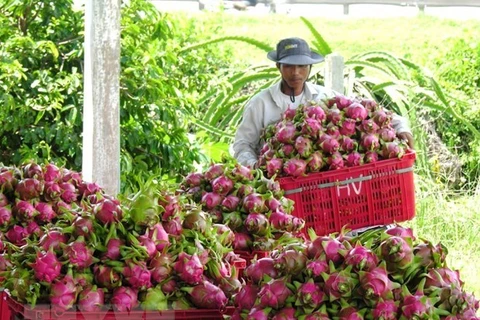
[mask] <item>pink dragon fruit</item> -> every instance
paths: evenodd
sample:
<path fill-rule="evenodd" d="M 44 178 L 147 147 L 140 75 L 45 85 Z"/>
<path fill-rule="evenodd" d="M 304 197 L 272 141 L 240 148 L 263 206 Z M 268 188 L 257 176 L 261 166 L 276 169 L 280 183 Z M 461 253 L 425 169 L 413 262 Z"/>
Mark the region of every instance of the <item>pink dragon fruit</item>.
<path fill-rule="evenodd" d="M 252 309 L 254 307 L 259 290 L 259 288 L 256 284 L 246 283 L 240 290 L 237 294 L 235 294 L 233 298 L 234 300 L 234 305 L 238 308 L 248 310 Z"/>
<path fill-rule="evenodd" d="M 347 306 L 343 308 L 342 308 L 338 314 L 339 317 L 337 318 L 340 320 L 364 320 L 364 318 L 361 312 L 358 311 L 355 307 L 351 306 Z"/>
<path fill-rule="evenodd" d="M 321 274 L 323 273 L 327 273 L 329 270 L 329 266 L 327 261 L 322 259 L 315 259 L 317 260 L 312 260 L 307 262 L 306 267 L 306 272 L 308 276 L 316 280 L 321 278 Z"/>
<path fill-rule="evenodd" d="M 337 108 L 331 108 L 327 110 L 326 115 L 326 120 L 330 123 L 334 124 L 335 125 L 340 124 L 344 117 L 342 112 Z"/>
<path fill-rule="evenodd" d="M 379 159 L 378 153 L 375 151 L 367 151 L 364 156 L 364 163 L 373 163 L 378 161 Z"/>
<path fill-rule="evenodd" d="M 32 178 L 26 178 L 19 181 L 15 189 L 15 194 L 19 199 L 24 200 L 29 200 L 37 198 L 39 198 L 43 190 L 43 184 L 44 183 L 39 180 Z"/>
<path fill-rule="evenodd" d="M 318 308 L 322 302 L 326 300 L 327 298 L 325 294 L 321 288 L 319 284 L 314 282 L 313 279 L 309 279 L 309 280 L 299 285 L 297 289 L 297 302 L 305 308 L 312 309 L 312 310 Z"/>
<path fill-rule="evenodd" d="M 366 119 L 362 121 L 358 127 L 359 130 L 365 134 L 377 134 L 379 129 L 380 129 L 378 125 L 372 120 L 374 119 Z"/>
<path fill-rule="evenodd" d="M 335 170 L 340 169 L 345 167 L 345 162 L 341 153 L 337 151 L 336 151 L 331 154 L 331 155 L 327 157 L 327 161 L 326 162 L 329 170 Z"/>
<path fill-rule="evenodd" d="M 295 139 L 294 146 L 300 156 L 304 158 L 308 158 L 312 152 L 312 142 L 310 139 L 303 136 L 299 136 Z"/>
<path fill-rule="evenodd" d="M 378 130 L 378 134 L 381 141 L 386 142 L 393 142 L 396 137 L 396 132 L 393 128 L 389 127 L 385 127 Z"/>
<path fill-rule="evenodd" d="M 211 163 L 204 173 L 204 178 L 209 182 L 213 181 L 216 178 L 224 174 L 225 170 L 225 165 L 222 163 Z"/>
<path fill-rule="evenodd" d="M 45 181 L 43 195 L 46 201 L 55 201 L 59 199 L 62 192 L 62 190 L 59 185 L 59 184 L 53 181 L 47 181 L 46 183 Z"/>
<path fill-rule="evenodd" d="M 318 105 L 309 105 L 304 108 L 304 112 L 306 117 L 315 119 L 319 122 L 323 122 L 326 118 L 326 114 L 322 107 Z"/>
<path fill-rule="evenodd" d="M 393 227 L 389 228 L 385 231 L 386 234 L 394 236 L 399 236 L 405 238 L 409 238 L 413 240 L 415 240 L 416 239 L 411 228 L 405 227 L 397 224 Z"/>
<path fill-rule="evenodd" d="M 415 319 L 415 318 L 422 319 L 432 319 L 433 313 L 433 304 L 429 297 L 422 294 L 417 294 L 413 295 L 407 295 L 403 300 L 400 306 L 401 312 L 400 320 Z"/>
<path fill-rule="evenodd" d="M 36 257 L 36 261 L 31 265 L 34 271 L 35 277 L 37 280 L 46 282 L 51 283 L 55 280 L 60 276 L 62 264 L 61 264 L 53 250 L 45 252 L 38 252 Z"/>
<path fill-rule="evenodd" d="M 372 310 L 372 315 L 374 320 L 394 320 L 398 319 L 397 317 L 399 308 L 398 303 L 398 302 L 391 300 L 380 300 L 375 306 Z"/>
<path fill-rule="evenodd" d="M 265 212 L 267 211 L 267 207 L 265 203 L 265 201 L 262 195 L 258 193 L 254 192 L 256 193 L 251 193 L 247 195 L 243 198 L 243 207 L 247 214 L 248 213 L 253 213 L 251 212 L 260 213 Z"/>
<path fill-rule="evenodd" d="M 349 167 L 353 167 L 362 165 L 363 163 L 363 155 L 358 152 L 354 151 L 351 152 L 345 155 L 345 166 Z"/>
<path fill-rule="evenodd" d="M 97 312 L 102 310 L 105 300 L 105 293 L 103 289 L 92 286 L 93 287 L 88 287 L 84 289 L 79 293 L 78 298 L 78 306 L 80 311 L 89 312 Z"/>
<path fill-rule="evenodd" d="M 383 299 L 392 298 L 392 290 L 397 287 L 397 284 L 391 281 L 388 276 L 387 271 L 384 264 L 382 266 L 376 267 L 369 271 L 359 271 L 359 278 L 361 291 L 364 298 L 370 301 L 374 300 L 375 301 L 379 298 L 385 298 Z"/>
<path fill-rule="evenodd" d="M 322 126 L 321 122 L 314 118 L 305 118 L 302 124 L 301 125 L 301 132 L 305 137 L 316 138 L 317 138 L 319 134 L 322 130 Z"/>
<path fill-rule="evenodd" d="M 138 306 L 138 291 L 130 287 L 118 287 L 112 291 L 112 296 L 110 301 L 114 309 L 120 312 L 129 312 Z"/>
<path fill-rule="evenodd" d="M 52 163 L 49 163 L 45 165 L 43 169 L 43 177 L 45 181 L 60 181 L 61 178 L 62 180 L 62 173 L 60 169 L 56 165 Z"/>
<path fill-rule="evenodd" d="M 71 275 L 67 274 L 63 278 L 55 280 L 51 285 L 50 292 L 50 301 L 53 308 L 63 312 L 72 308 L 77 299 L 77 291 L 74 280 Z"/>
<path fill-rule="evenodd" d="M 178 276 L 184 281 L 189 284 L 196 284 L 200 283 L 203 279 L 204 266 L 200 260 L 198 255 L 195 253 L 190 255 L 182 251 L 178 256 L 177 260 L 174 265 L 174 269 Z"/>
<path fill-rule="evenodd" d="M 254 307 L 248 313 L 245 319 L 246 320 L 268 320 L 270 319 L 269 315 L 272 310 L 272 308 L 267 308 L 263 309 L 258 307 Z"/>
<path fill-rule="evenodd" d="M 121 286 L 121 275 L 111 267 L 99 264 L 96 264 L 93 266 L 95 283 L 99 286 L 111 290 L 120 286 Z"/>
<path fill-rule="evenodd" d="M 13 244 L 18 246 L 22 246 L 26 244 L 26 238 L 28 235 L 26 228 L 20 225 L 14 225 L 9 228 L 5 234 L 5 237 Z"/>
<path fill-rule="evenodd" d="M 123 274 L 125 279 L 130 286 L 135 289 L 140 290 L 146 290 L 152 286 L 151 279 L 151 272 L 148 268 L 145 261 L 139 261 L 135 262 L 131 261 L 128 261 L 126 266 L 123 270 Z"/>
<path fill-rule="evenodd" d="M 371 99 L 361 99 L 360 102 L 368 111 L 373 112 L 378 109 L 379 106 L 378 105 L 376 101 Z"/>
<path fill-rule="evenodd" d="M 402 144 L 395 141 L 391 142 L 388 142 L 383 145 L 381 150 L 381 154 L 385 159 L 396 158 L 402 158 L 405 153 L 405 149 Z"/>
<path fill-rule="evenodd" d="M 206 192 L 202 197 L 201 202 L 205 207 L 205 208 L 209 210 L 221 205 L 222 202 L 224 197 L 221 195 L 217 193 L 213 192 Z"/>
<path fill-rule="evenodd" d="M 360 139 L 360 146 L 366 151 L 373 151 L 378 149 L 380 145 L 379 142 L 378 135 L 371 133 L 366 133 L 368 134 L 363 134 Z"/>
<path fill-rule="evenodd" d="M 46 251 L 47 251 L 51 248 L 53 250 L 59 250 L 60 248 L 60 244 L 63 244 L 67 242 L 68 238 L 68 237 L 59 230 L 53 229 L 51 229 L 43 235 L 40 239 L 39 241 L 39 245 Z"/>
<path fill-rule="evenodd" d="M 340 134 L 340 129 L 339 127 L 340 123 L 338 124 L 329 123 L 326 127 L 325 133 L 332 137 L 332 138 L 337 139 L 340 137 L 341 133 Z"/>
<path fill-rule="evenodd" d="M 87 268 L 94 262 L 93 253 L 94 250 L 86 245 L 84 237 L 80 235 L 74 242 L 70 242 L 67 246 L 64 247 L 64 255 L 68 260 L 70 264 L 80 270 Z"/>
<path fill-rule="evenodd" d="M 270 178 L 276 175 L 278 175 L 282 173 L 283 164 L 284 162 L 282 158 L 278 158 L 274 157 L 271 159 L 266 161 L 266 169 L 267 177 Z"/>
<path fill-rule="evenodd" d="M 354 288 L 356 288 L 358 281 L 351 272 L 352 268 L 351 266 L 347 266 L 346 268 L 339 271 L 332 272 L 331 274 L 323 273 L 322 272 L 322 276 L 325 282 L 324 290 L 328 297 L 331 302 L 341 298 L 348 298 L 352 295 Z"/>
<path fill-rule="evenodd" d="M 151 277 L 154 283 L 154 284 L 162 282 L 171 276 L 173 261 L 172 256 L 167 253 L 157 252 L 153 258 L 148 262 L 148 267 L 151 272 Z"/>
<path fill-rule="evenodd" d="M 442 268 L 430 269 L 426 275 L 425 288 L 436 287 L 451 287 L 451 286 L 459 288 L 463 288 L 463 283 L 460 279 L 459 270 L 452 270 L 446 267 L 440 267 Z"/>
<path fill-rule="evenodd" d="M 357 102 L 352 102 L 349 106 L 345 108 L 345 115 L 349 118 L 353 119 L 357 121 L 362 121 L 367 118 L 368 114 L 368 112 L 366 108 L 361 104 Z"/>
<path fill-rule="evenodd" d="M 228 194 L 233 188 L 233 181 L 224 175 L 221 175 L 211 181 L 212 191 L 216 193 L 224 196 Z"/>
<path fill-rule="evenodd" d="M 115 223 L 121 221 L 123 217 L 123 213 L 122 209 L 118 203 L 111 199 L 106 198 L 93 206 L 93 211 L 96 219 L 100 222 L 105 225 Z"/>
<path fill-rule="evenodd" d="M 58 183 L 61 190 L 60 197 L 61 199 L 67 203 L 72 203 L 76 201 L 77 201 L 78 195 L 77 189 L 75 185 L 73 183 L 67 182 Z"/>
<path fill-rule="evenodd" d="M 193 287 L 184 287 L 180 289 L 185 291 L 189 294 L 192 301 L 195 306 L 199 308 L 210 309 L 218 309 L 222 310 L 227 306 L 228 299 L 223 291 L 217 286 L 207 281 L 203 281 Z"/>
<path fill-rule="evenodd" d="M 236 163 L 232 169 L 231 168 L 230 175 L 231 179 L 237 182 L 237 181 L 244 182 L 252 181 L 254 178 L 252 169 L 246 166 L 244 166 L 238 163 Z"/>
<path fill-rule="evenodd" d="M 247 216 L 244 221 L 244 225 L 247 231 L 251 233 L 252 234 L 260 236 L 266 235 L 269 225 L 269 221 L 267 217 L 262 213 L 250 212 Z"/>
<path fill-rule="evenodd" d="M 295 141 L 294 140 L 297 135 L 297 130 L 295 124 L 292 122 L 289 121 L 285 122 L 280 122 L 277 131 L 275 135 L 275 138 L 281 143 L 287 143 L 291 144 Z"/>
<path fill-rule="evenodd" d="M 21 221 L 31 221 L 38 215 L 38 211 L 35 208 L 34 204 L 31 202 L 24 200 L 18 200 L 12 209 L 13 214 L 16 218 Z"/>
<path fill-rule="evenodd" d="M 5 226 L 9 224 L 9 223 L 12 219 L 12 212 L 10 206 L 3 206 L 5 207 L 0 207 L 0 226 Z"/>
<path fill-rule="evenodd" d="M 272 258 L 268 257 L 264 257 L 252 262 L 244 271 L 246 277 L 252 281 L 252 283 L 257 284 L 263 279 L 265 275 L 271 278 L 276 278 L 279 274 L 275 266 L 275 262 Z"/>
<path fill-rule="evenodd" d="M 352 248 L 348 250 L 345 256 L 344 260 L 346 265 L 352 265 L 355 271 L 370 271 L 374 269 L 377 265 L 379 261 L 377 255 L 371 250 L 364 246 L 357 244 Z"/>
<path fill-rule="evenodd" d="M 374 121 L 380 128 L 385 126 L 389 125 L 392 119 L 392 115 L 391 112 L 387 112 L 385 109 L 381 108 L 382 109 L 378 109 L 372 112 L 371 117 Z"/>
<path fill-rule="evenodd" d="M 331 154 L 339 150 L 340 146 L 338 140 L 333 137 L 329 135 L 325 136 L 327 137 L 321 137 L 324 139 L 320 144 L 321 149 L 325 152 Z"/>
<path fill-rule="evenodd" d="M 294 109 L 289 106 L 288 106 L 286 110 L 283 112 L 282 117 L 283 120 L 289 120 L 289 121 L 293 120 L 296 114 L 296 109 Z"/>
<path fill-rule="evenodd" d="M 195 187 L 198 186 L 202 186 L 205 181 L 205 178 L 203 173 L 197 172 L 192 172 L 187 175 L 184 180 L 184 185 L 189 188 Z"/>
<path fill-rule="evenodd" d="M 354 135 L 356 132 L 356 121 L 353 119 L 349 118 L 345 118 L 341 123 L 339 128 L 339 132 L 341 135 L 349 137 Z"/>
<path fill-rule="evenodd" d="M 323 168 L 325 164 L 325 162 L 323 158 L 323 154 L 319 151 L 314 151 L 307 160 L 307 168 L 308 172 L 320 172 Z"/>
<path fill-rule="evenodd" d="M 412 243 L 410 238 L 404 238 L 397 236 L 390 236 L 381 243 L 379 247 L 379 251 L 384 260 L 386 261 L 388 270 L 391 271 L 403 268 L 410 264 L 413 260 L 413 252 Z"/>
<path fill-rule="evenodd" d="M 282 144 L 280 150 L 279 148 L 278 155 L 279 157 L 284 159 L 287 158 L 294 156 L 296 151 L 294 146 L 292 144 L 288 144 L 288 143 L 286 144 Z"/>
<path fill-rule="evenodd" d="M 297 317 L 295 316 L 296 310 L 294 307 L 284 307 L 276 312 L 274 316 L 273 315 L 272 320 L 297 320 Z"/>
<path fill-rule="evenodd" d="M 258 306 L 262 308 L 269 308 L 279 309 L 284 307 L 289 297 L 293 296 L 293 292 L 290 290 L 286 284 L 289 283 L 289 279 L 283 278 L 279 278 L 277 279 L 273 279 L 262 285 L 258 294 Z"/>
<path fill-rule="evenodd" d="M 286 175 L 290 176 L 297 177 L 305 175 L 306 171 L 306 168 L 307 164 L 305 160 L 297 158 L 289 158 L 284 164 L 283 169 Z"/>
<path fill-rule="evenodd" d="M 36 217 L 35 217 L 39 222 L 43 222 L 45 223 L 50 222 L 56 217 L 56 213 L 53 209 L 52 205 L 48 203 L 43 202 L 39 202 L 35 204 L 35 209 L 38 213 Z"/>

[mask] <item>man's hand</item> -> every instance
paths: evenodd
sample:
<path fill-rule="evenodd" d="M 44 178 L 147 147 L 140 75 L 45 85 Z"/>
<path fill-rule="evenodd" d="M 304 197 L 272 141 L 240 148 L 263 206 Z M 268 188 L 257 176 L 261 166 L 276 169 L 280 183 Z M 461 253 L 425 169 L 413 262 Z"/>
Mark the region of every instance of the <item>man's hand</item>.
<path fill-rule="evenodd" d="M 398 138 L 402 140 L 406 140 L 409 147 L 409 148 L 413 150 L 414 148 L 414 140 L 413 135 L 407 132 L 404 132 L 397 134 Z"/>

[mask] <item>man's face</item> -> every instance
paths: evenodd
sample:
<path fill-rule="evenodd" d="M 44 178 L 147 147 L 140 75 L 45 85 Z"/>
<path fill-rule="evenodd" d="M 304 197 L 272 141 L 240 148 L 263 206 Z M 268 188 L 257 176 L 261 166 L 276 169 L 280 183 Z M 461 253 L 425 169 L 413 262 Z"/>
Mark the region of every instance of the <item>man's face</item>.
<path fill-rule="evenodd" d="M 291 87 L 300 91 L 303 87 L 304 83 L 307 79 L 309 74 L 310 69 L 310 65 L 297 65 L 279 64 L 278 67 L 281 73 L 283 78 L 287 83 Z"/>

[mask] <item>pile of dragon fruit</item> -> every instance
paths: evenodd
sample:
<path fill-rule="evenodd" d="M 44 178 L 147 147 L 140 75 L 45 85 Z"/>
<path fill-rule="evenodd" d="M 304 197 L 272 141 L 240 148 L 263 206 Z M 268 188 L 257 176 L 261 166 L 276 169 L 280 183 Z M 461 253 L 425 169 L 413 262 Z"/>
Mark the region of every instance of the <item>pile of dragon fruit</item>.
<path fill-rule="evenodd" d="M 440 244 L 435 245 L 429 241 L 416 238 L 411 229 L 397 225 L 389 229 L 378 229 L 369 231 L 357 237 L 348 237 L 342 234 L 318 237 L 310 232 L 310 239 L 272 251 L 270 256 L 255 260 L 244 271 L 247 282 L 238 294 L 234 295 L 234 303 L 236 308 L 231 320 L 245 319 L 250 320 L 320 320 L 357 320 L 368 319 L 381 320 L 442 319 L 446 320 L 479 319 L 475 314 L 479 307 L 479 302 L 473 295 L 465 291 L 458 271 L 450 269 L 446 263 L 446 248 Z"/>
<path fill-rule="evenodd" d="M 356 166 L 391 158 L 400 158 L 409 150 L 406 142 L 397 138 L 396 132 L 392 125 L 393 113 L 387 110 L 372 100 L 361 98 L 352 98 L 340 95 L 329 99 L 316 101 L 310 101 L 301 105 L 296 109 L 287 109 L 282 115 L 282 119 L 276 123 L 270 124 L 263 133 L 262 138 L 264 144 L 260 152 L 259 161 L 259 166 L 268 178 L 290 176 L 297 177 L 305 174 Z"/>
<path fill-rule="evenodd" d="M 15 167 L 0 166 L 0 255 L 1 287 L 5 288 L 15 300 L 33 307 L 40 304 L 48 304 L 61 311 L 74 310 L 90 311 L 94 312 L 111 308 L 121 312 L 137 309 L 152 310 L 183 309 L 224 309 L 232 296 L 240 290 L 241 284 L 234 266 L 237 258 L 232 249 L 233 235 L 227 226 L 216 223 L 197 206 L 187 202 L 181 195 L 150 182 L 135 194 L 122 200 L 108 195 L 97 184 L 84 181 L 80 173 L 50 164 L 43 165 L 30 163 Z"/>
<path fill-rule="evenodd" d="M 281 242 L 285 243 L 295 238 L 305 225 L 304 220 L 292 215 L 293 207 L 293 201 L 284 197 L 278 181 L 265 178 L 261 169 L 254 170 L 239 164 L 234 160 L 225 159 L 223 163 L 212 163 L 204 172 L 193 172 L 187 175 L 181 184 L 181 188 L 189 198 L 211 216 L 214 222 L 222 223 L 230 228 L 234 234 L 233 247 L 236 252 L 243 251 L 269 251 Z"/>

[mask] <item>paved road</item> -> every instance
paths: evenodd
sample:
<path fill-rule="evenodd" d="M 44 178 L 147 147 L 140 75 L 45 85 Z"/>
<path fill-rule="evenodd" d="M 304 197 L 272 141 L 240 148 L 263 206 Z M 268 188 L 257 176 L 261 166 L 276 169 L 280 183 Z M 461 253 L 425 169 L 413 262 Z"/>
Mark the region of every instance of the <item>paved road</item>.
<path fill-rule="evenodd" d="M 384 17 L 407 16 L 414 16 L 418 14 L 418 9 L 413 6 L 374 5 L 373 5 L 351 5 L 349 9 L 350 10 L 349 17 Z M 288 14 L 294 16 L 315 16 L 338 17 L 345 17 L 343 13 L 343 6 L 339 5 L 321 5 L 299 4 L 292 5 L 284 4 L 279 4 L 277 12 L 280 14 Z M 474 7 L 426 7 L 425 14 L 444 18 L 457 19 L 461 20 L 466 19 L 475 19 L 480 20 L 480 8 Z M 161 10 L 170 11 L 174 10 L 193 11 L 199 11 L 198 1 L 172 1 L 150 0 L 154 5 Z M 250 8 L 246 11 L 228 10 L 230 12 L 240 14 L 255 14 L 257 15 L 268 14 L 268 9 L 263 4 L 259 4 L 254 8 Z M 217 0 L 209 0 L 214 3 Z"/>

